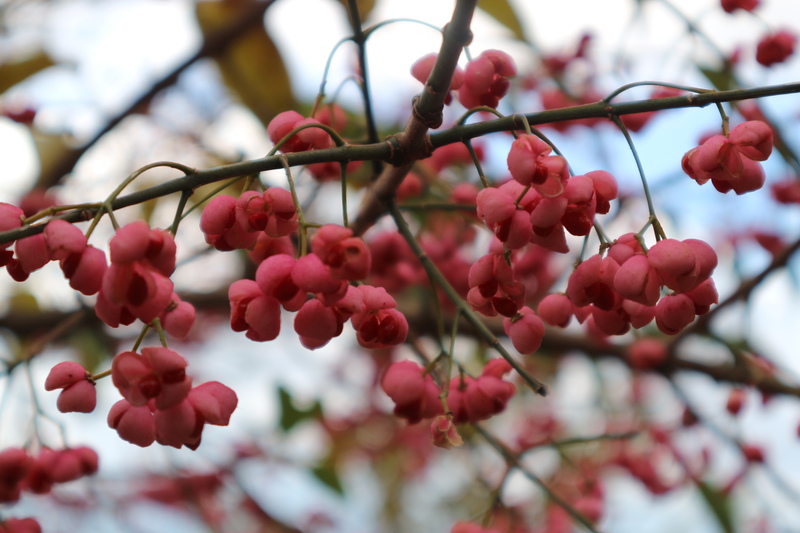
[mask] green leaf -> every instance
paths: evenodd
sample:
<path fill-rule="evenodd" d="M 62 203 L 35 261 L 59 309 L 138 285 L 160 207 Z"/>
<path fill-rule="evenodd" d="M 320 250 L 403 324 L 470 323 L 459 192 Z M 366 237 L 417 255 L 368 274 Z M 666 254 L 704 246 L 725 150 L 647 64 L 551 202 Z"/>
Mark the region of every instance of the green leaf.
<path fill-rule="evenodd" d="M 501 24 L 508 29 L 520 40 L 525 41 L 524 31 L 520 23 L 519 18 L 507 0 L 479 0 L 478 7 L 483 11 L 491 16 Z"/>
<path fill-rule="evenodd" d="M 320 402 L 316 401 L 310 408 L 304 410 L 296 407 L 290 394 L 286 389 L 279 387 L 279 399 L 281 410 L 279 425 L 284 432 L 288 431 L 297 424 L 306 420 L 314 420 L 322 417 L 322 410 Z"/>
<path fill-rule="evenodd" d="M 704 499 L 718 521 L 723 530 L 727 533 L 734 533 L 733 519 L 731 515 L 731 510 L 730 499 L 728 495 L 719 489 L 699 480 L 697 485 Z"/>
<path fill-rule="evenodd" d="M 737 88 L 733 76 L 733 72 L 729 63 L 725 62 L 721 69 L 710 69 L 712 68 L 698 67 L 701 72 L 718 91 L 723 91 Z"/>
<path fill-rule="evenodd" d="M 38 52 L 24 60 L 1 64 L 0 67 L 0 93 L 6 92 L 9 88 L 26 79 L 32 75 L 54 64 L 50 56 L 43 51 Z"/>
<path fill-rule="evenodd" d="M 311 473 L 324 484 L 333 490 L 338 494 L 343 495 L 344 490 L 334 464 L 327 462 L 315 467 L 311 471 Z"/>
<path fill-rule="evenodd" d="M 267 33 L 262 20 L 251 26 L 223 51 L 214 56 L 226 85 L 259 119 L 266 126 L 277 113 L 296 107 L 288 72 L 276 45 Z M 196 5 L 196 17 L 205 36 L 210 34 L 235 20 L 241 8 L 246 8 L 248 3 L 204 1 Z"/>

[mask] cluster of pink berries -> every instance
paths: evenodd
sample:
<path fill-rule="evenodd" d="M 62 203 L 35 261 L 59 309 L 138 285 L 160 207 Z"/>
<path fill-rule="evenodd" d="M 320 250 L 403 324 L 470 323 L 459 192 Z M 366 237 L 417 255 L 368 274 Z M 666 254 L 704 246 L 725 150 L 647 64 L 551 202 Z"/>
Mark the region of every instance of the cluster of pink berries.
<path fill-rule="evenodd" d="M 460 103 L 467 108 L 483 106 L 494 108 L 498 106 L 500 99 L 507 94 L 510 87 L 509 78 L 517 74 L 516 66 L 509 55 L 498 50 L 487 50 L 469 62 L 463 71 L 457 68 L 451 81 L 450 90 L 457 91 Z M 414 78 L 425 84 L 437 58 L 437 54 L 430 54 L 417 61 L 412 67 L 411 72 Z M 445 99 L 445 104 L 449 104 L 453 100 L 449 91 Z"/>
<path fill-rule="evenodd" d="M 11 243 L 3 244 L 2 259 L 10 275 L 17 281 L 26 280 L 30 273 L 41 268 L 50 261 L 59 261 L 61 269 L 72 288 L 86 295 L 98 294 L 95 310 L 98 317 L 111 327 L 130 324 L 137 319 L 148 323 L 159 316 L 166 331 L 175 338 L 185 338 L 194 321 L 195 311 L 191 305 L 182 301 L 173 291 L 173 284 L 169 277 L 174 270 L 176 246 L 170 233 L 152 229 L 143 221 L 137 221 L 119 229 L 109 243 L 111 265 L 107 265 L 105 252 L 89 244 L 84 234 L 74 225 L 59 219 L 48 222 L 42 233 L 16 240 L 13 254 L 7 250 Z M 6 230 L 20 228 L 24 217 L 21 209 L 9 204 L 0 204 L 0 229 Z"/>
<path fill-rule="evenodd" d="M 608 213 L 611 201 L 618 196 L 618 186 L 613 176 L 606 171 L 592 171 L 583 176 L 570 177 L 566 161 L 562 156 L 550 155 L 551 147 L 534 135 L 522 135 L 513 143 L 508 156 L 508 167 L 513 179 L 496 188 L 491 187 L 483 189 L 477 196 L 477 214 L 508 249 L 518 249 L 531 242 L 560 253 L 567 253 L 565 230 L 574 235 L 583 236 L 588 234 L 593 227 L 595 215 Z"/>
<path fill-rule="evenodd" d="M 511 366 L 503 359 L 494 359 L 486 364 L 480 376 L 473 378 L 465 375 L 453 377 L 450 381 L 447 402 L 450 419 L 455 424 L 474 423 L 488 419 L 504 410 L 508 402 L 516 392 L 513 384 L 502 379 L 504 375 L 511 371 Z M 400 361 L 389 366 L 381 380 L 381 386 L 385 393 L 395 402 L 394 415 L 406 419 L 411 423 L 445 414 L 440 397 L 442 392 L 429 373 L 419 365 L 410 361 Z M 442 428 L 434 422 L 433 430 L 441 432 Z"/>
<path fill-rule="evenodd" d="M 591 315 L 594 327 L 606 335 L 622 335 L 631 328 L 643 328 L 654 319 L 659 330 L 668 335 L 676 334 L 693 321 L 696 316 L 706 313 L 718 298 L 711 274 L 717 263 L 716 255 L 712 248 L 702 241 L 694 239 L 683 240 L 665 239 L 658 242 L 646 252 L 634 234 L 626 234 L 612 244 L 605 257 L 595 255 L 584 261 L 574 270 L 569 279 L 566 294 L 552 294 L 543 299 L 538 308 L 539 315 L 549 324 L 564 327 L 573 314 L 582 322 Z M 662 290 L 666 288 L 674 292 L 662 297 Z"/>
<path fill-rule="evenodd" d="M 50 492 L 55 484 L 70 482 L 95 473 L 98 468 L 98 457 L 95 451 L 87 447 L 57 450 L 43 447 L 34 458 L 21 448 L 9 448 L 0 452 L 0 503 L 18 502 L 23 490 L 37 494 L 44 494 Z"/>
<path fill-rule="evenodd" d="M 760 121 L 747 121 L 733 128 L 728 136 L 714 135 L 703 142 L 700 146 L 689 151 L 683 156 L 682 163 L 683 170 L 700 185 L 710 181 L 719 192 L 726 193 L 732 190 L 737 194 L 742 194 L 760 189 L 764 185 L 765 177 L 763 169 L 759 162 L 767 159 L 772 152 L 773 144 L 773 133 L 769 125 Z"/>
<path fill-rule="evenodd" d="M 42 233 L 16 241 L 13 254 L 4 248 L 2 258 L 13 278 L 21 280 L 51 260 L 58 260 L 72 287 L 86 295 L 97 295 L 95 310 L 98 317 L 111 327 L 130 324 L 137 319 L 148 324 L 158 317 L 165 332 L 174 338 L 185 339 L 195 319 L 195 309 L 175 295 L 170 277 L 176 266 L 176 245 L 170 232 L 150 228 L 144 221 L 137 221 L 118 229 L 109 243 L 109 265 L 102 251 L 88 244 L 85 235 L 76 227 L 63 220 L 56 219 L 49 222 Z M 124 398 L 111 409 L 107 421 L 123 439 L 142 446 L 155 442 L 176 447 L 184 445 L 193 449 L 198 447 L 204 423 L 226 425 L 237 403 L 236 393 L 218 382 L 209 382 L 194 388 L 185 371 L 187 361 L 169 348 L 142 348 L 141 353 L 125 352 L 116 356 L 112 363 L 112 380 Z M 45 382 L 45 390 L 62 390 L 56 404 L 61 412 L 92 412 L 96 405 L 96 389 L 89 373 L 78 363 L 62 362 L 52 368 Z M 0 204 L 0 229 L 7 230 L 22 227 L 23 210 L 8 204 Z M 254 208 L 244 212 L 251 215 L 248 220 L 255 224 L 262 219 Z M 258 202 L 244 202 L 245 208 Z"/>
<path fill-rule="evenodd" d="M 328 126 L 338 133 L 342 132 L 346 125 L 347 118 L 345 112 L 336 104 L 321 107 L 315 114 L 314 118 L 307 118 L 294 111 L 286 111 L 278 114 L 270 122 L 267 131 L 271 141 L 276 144 L 293 130 L 306 125 L 321 125 Z M 279 149 L 285 153 L 301 152 L 332 147 L 334 143 L 330 135 L 320 127 L 308 127 L 301 130 L 287 140 Z M 340 165 L 336 162 L 312 163 L 306 167 L 310 174 L 318 181 L 325 181 L 340 179 Z M 361 162 L 353 162 L 347 165 L 347 170 L 351 171 L 360 166 Z"/>
<path fill-rule="evenodd" d="M 111 377 L 123 398 L 114 405 L 108 415 L 108 424 L 124 440 L 146 448 L 154 442 L 179 448 L 184 445 L 195 450 L 199 445 L 204 424 L 227 425 L 231 415 L 237 404 L 236 394 L 229 388 L 217 382 L 208 382 L 193 388 L 191 379 L 186 373 L 187 361 L 175 351 L 162 347 L 145 347 L 140 353 L 124 352 L 113 358 Z M 62 362 L 52 368 L 45 383 L 46 390 L 62 389 L 57 402 L 60 412 L 92 412 L 96 405 L 96 390 L 88 372 L 76 362 Z"/>
<path fill-rule="evenodd" d="M 350 320 L 357 333 L 359 343 L 366 348 L 388 347 L 404 342 L 408 331 L 407 320 L 396 308 L 396 301 L 382 288 L 365 285 L 355 286 L 350 284 L 365 279 L 370 273 L 372 261 L 369 249 L 360 237 L 354 237 L 351 229 L 331 224 L 319 228 L 310 240 L 311 252 L 297 259 L 292 256 L 293 246 L 277 246 L 263 254 L 254 280 L 239 280 L 230 285 L 231 326 L 234 331 L 244 331 L 251 340 L 262 342 L 275 339 L 279 335 L 281 308 L 296 313 L 294 327 L 304 346 L 310 349 L 320 348 L 342 333 L 344 323 Z M 262 222 L 257 225 L 247 222 L 248 201 L 241 198 L 258 199 L 258 195 L 244 193 L 239 200 L 228 197 L 215 197 L 203 213 L 201 227 L 206 233 L 206 240 L 211 243 L 226 243 L 219 249 L 255 247 L 258 227 L 273 228 L 265 232 L 268 239 L 284 237 L 297 228 L 296 213 L 291 203 L 291 215 L 278 216 L 273 209 L 261 210 L 270 202 L 259 202 L 251 217 Z M 275 191 L 272 198 L 289 195 L 288 191 L 273 188 L 266 192 Z M 269 222 L 278 217 L 276 224 Z"/>
<path fill-rule="evenodd" d="M 298 224 L 296 209 L 290 191 L 273 186 L 260 194 L 254 191 L 245 191 L 238 199 L 228 195 L 217 195 L 207 205 L 202 212 L 200 227 L 204 233 L 206 242 L 218 250 L 227 251 L 238 249 L 252 249 L 262 237 L 278 238 L 288 235 L 297 230 Z"/>

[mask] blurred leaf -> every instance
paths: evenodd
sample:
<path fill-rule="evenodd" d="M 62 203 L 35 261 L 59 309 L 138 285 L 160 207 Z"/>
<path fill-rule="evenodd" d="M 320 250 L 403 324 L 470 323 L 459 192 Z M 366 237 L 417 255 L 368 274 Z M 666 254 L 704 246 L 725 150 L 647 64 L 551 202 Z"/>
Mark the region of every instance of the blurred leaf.
<path fill-rule="evenodd" d="M 718 521 L 723 530 L 727 533 L 734 533 L 734 529 L 729 496 L 722 491 L 699 480 L 697 484 L 704 499 Z"/>
<path fill-rule="evenodd" d="M 6 92 L 9 88 L 26 79 L 32 75 L 42 70 L 55 64 L 47 53 L 40 50 L 35 54 L 23 60 L 7 63 L 0 65 L 0 93 Z"/>
<path fill-rule="evenodd" d="M 93 329 L 79 328 L 72 333 L 69 342 L 69 346 L 73 347 L 77 352 L 79 357 L 79 363 L 92 373 L 96 373 L 103 369 L 109 359 L 113 354 L 112 346 L 109 343 L 109 339 L 103 333 Z"/>
<path fill-rule="evenodd" d="M 37 299 L 29 292 L 25 290 L 15 290 L 9 301 L 9 313 L 29 314 L 38 312 L 40 309 Z"/>
<path fill-rule="evenodd" d="M 320 402 L 316 401 L 311 407 L 305 410 L 299 409 L 295 406 L 290 394 L 285 388 L 278 388 L 281 411 L 281 415 L 279 423 L 282 430 L 287 431 L 299 423 L 306 420 L 314 420 L 322 417 L 322 411 Z"/>
<path fill-rule="evenodd" d="M 52 135 L 34 131 L 33 138 L 38 153 L 40 166 L 39 177 L 37 181 L 37 186 L 41 188 L 46 188 L 57 182 L 65 173 L 70 171 L 70 162 L 74 160 L 77 149 L 69 145 L 67 137 L 62 135 Z"/>
<path fill-rule="evenodd" d="M 336 466 L 327 461 L 326 462 L 312 469 L 311 473 L 323 483 L 340 495 L 344 495 L 344 489 L 335 467 Z"/>
<path fill-rule="evenodd" d="M 733 77 L 733 72 L 730 63 L 725 62 L 721 69 L 717 70 L 709 68 L 699 67 L 701 72 L 717 90 L 722 91 L 738 88 Z"/>
<path fill-rule="evenodd" d="M 525 41 L 524 31 L 519 21 L 519 18 L 507 0 L 479 0 L 478 7 L 491 16 L 501 24 L 507 28 L 519 39 Z"/>
<path fill-rule="evenodd" d="M 277 47 L 267 33 L 263 21 L 258 21 L 242 34 L 220 54 L 213 56 L 219 67 L 225 83 L 259 119 L 266 126 L 277 113 L 294 107 L 295 103 L 289 76 Z M 202 1 L 196 5 L 196 16 L 201 29 L 205 36 L 221 28 L 235 20 L 240 11 L 240 6 L 247 6 L 247 2 L 226 2 Z"/>
<path fill-rule="evenodd" d="M 373 9 L 376 3 L 376 0 L 357 0 L 360 17 L 362 21 L 366 19 Z M 346 9 L 349 9 L 348 0 L 338 0 Z"/>

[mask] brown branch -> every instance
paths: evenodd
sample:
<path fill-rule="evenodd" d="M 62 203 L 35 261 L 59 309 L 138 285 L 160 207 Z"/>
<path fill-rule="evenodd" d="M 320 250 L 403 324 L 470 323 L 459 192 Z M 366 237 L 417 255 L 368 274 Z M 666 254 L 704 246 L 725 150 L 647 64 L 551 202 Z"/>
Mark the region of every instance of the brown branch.
<path fill-rule="evenodd" d="M 351 226 L 355 235 L 362 235 L 386 210 L 386 203 L 394 197 L 395 192 L 415 161 L 429 156 L 433 152 L 427 133 L 430 128 L 441 126 L 444 101 L 448 93 L 453 75 L 462 49 L 471 42 L 472 36 L 470 29 L 471 20 L 477 4 L 477 0 L 459 0 L 456 4 L 451 21 L 443 30 L 443 40 L 436 62 L 421 94 L 414 102 L 411 116 L 403 132 L 396 135 L 397 145 L 393 147 L 391 166 L 387 166 L 366 194 L 358 216 Z"/>
<path fill-rule="evenodd" d="M 201 186 L 236 177 L 241 177 L 284 167 L 284 162 L 291 166 L 306 165 L 314 163 L 381 160 L 389 162 L 397 161 L 400 145 L 400 134 L 383 143 L 362 145 L 347 145 L 327 149 L 273 156 L 202 170 L 119 198 L 112 203 L 112 208 L 116 210 L 179 192 L 191 191 Z M 735 101 L 800 92 L 800 82 L 787 84 L 729 91 L 702 93 L 704 94 L 619 103 L 607 103 L 601 102 L 528 114 L 524 117 L 533 125 L 613 115 L 622 115 L 691 107 L 703 107 L 713 103 Z M 525 125 L 520 114 L 499 119 L 473 124 L 455 126 L 447 130 L 429 137 L 429 143 L 421 140 L 421 145 L 434 149 L 445 145 L 463 141 L 493 133 L 523 129 Z M 385 205 L 380 202 L 367 204 L 371 209 L 369 216 L 364 207 L 359 228 L 362 233 L 386 212 Z M 0 233 L 0 244 L 39 233 L 44 229 L 43 223 L 32 226 Z M 94 216 L 96 209 L 80 209 L 57 217 L 72 222 L 77 222 Z M 386 198 L 391 198 L 392 193 L 388 192 Z M 369 197 L 377 197 L 374 191 Z"/>

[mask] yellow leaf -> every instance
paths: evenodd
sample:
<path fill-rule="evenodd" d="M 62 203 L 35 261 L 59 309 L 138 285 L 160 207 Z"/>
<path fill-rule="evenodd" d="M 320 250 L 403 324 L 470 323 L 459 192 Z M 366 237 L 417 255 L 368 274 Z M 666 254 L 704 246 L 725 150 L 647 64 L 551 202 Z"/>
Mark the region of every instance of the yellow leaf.
<path fill-rule="evenodd" d="M 46 189 L 56 183 L 65 173 L 70 171 L 76 160 L 79 152 L 74 146 L 70 145 L 67 137 L 62 135 L 53 135 L 33 130 L 33 137 L 39 158 L 39 176 L 36 183 L 37 187 Z"/>
<path fill-rule="evenodd" d="M 479 0 L 478 7 L 491 16 L 501 24 L 510 30 L 520 40 L 525 40 L 524 31 L 520 23 L 517 15 L 507 0 Z"/>
<path fill-rule="evenodd" d="M 7 63 L 0 65 L 0 93 L 3 93 L 11 87 L 24 80 L 30 76 L 54 64 L 51 58 L 43 51 L 39 51 L 24 60 Z"/>
<path fill-rule="evenodd" d="M 256 116 L 266 126 L 277 113 L 295 107 L 295 102 L 289 76 L 277 47 L 267 33 L 263 21 L 257 21 L 224 50 L 214 57 L 219 67 L 225 83 Z M 230 24 L 250 2 L 228 2 L 200 1 L 196 7 L 196 17 L 205 36 Z"/>

